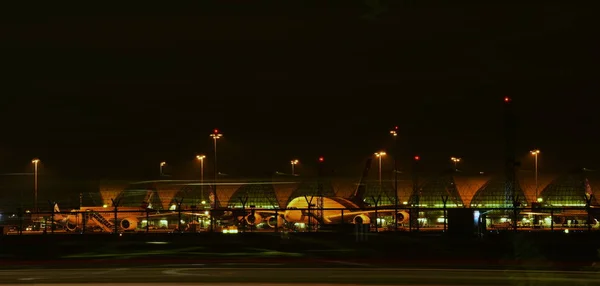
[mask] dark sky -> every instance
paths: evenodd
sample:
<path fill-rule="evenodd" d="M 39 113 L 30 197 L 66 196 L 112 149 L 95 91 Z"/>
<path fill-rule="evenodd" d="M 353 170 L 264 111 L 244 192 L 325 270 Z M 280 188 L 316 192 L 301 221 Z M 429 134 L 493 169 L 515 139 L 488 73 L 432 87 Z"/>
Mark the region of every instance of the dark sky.
<path fill-rule="evenodd" d="M 531 148 L 541 148 L 540 168 L 559 171 L 575 167 L 599 168 L 598 133 L 598 60 L 590 8 L 551 3 L 522 6 L 464 6 L 407 1 L 384 1 L 384 12 L 371 19 L 368 1 L 282 1 L 287 4 L 268 4 L 264 1 L 221 1 L 220 6 L 195 4 L 154 7 L 124 6 L 113 10 L 91 7 L 77 14 L 59 7 L 44 7 L 39 10 L 2 15 L 0 49 L 3 54 L 0 113 L 3 129 L 0 139 L 0 171 L 21 173 L 30 169 L 30 159 L 40 156 L 45 172 L 64 176 L 102 178 L 133 177 L 156 177 L 160 160 L 169 162 L 171 173 L 186 177 L 197 171 L 192 158 L 198 153 L 206 153 L 212 161 L 211 129 L 218 128 L 226 135 L 219 143 L 219 170 L 232 176 L 259 176 L 276 170 L 289 172 L 289 160 L 299 158 L 306 169 L 322 154 L 334 170 L 353 173 L 366 157 L 382 148 L 390 150 L 392 142 L 388 132 L 395 125 L 400 126 L 401 165 L 406 169 L 413 154 L 421 154 L 423 168 L 434 172 L 449 167 L 451 155 L 463 157 L 465 171 L 500 171 L 503 165 L 502 98 L 507 95 L 513 97 L 519 120 L 517 150 L 525 156 Z M 531 157 L 524 157 L 524 168 L 531 168 Z"/>

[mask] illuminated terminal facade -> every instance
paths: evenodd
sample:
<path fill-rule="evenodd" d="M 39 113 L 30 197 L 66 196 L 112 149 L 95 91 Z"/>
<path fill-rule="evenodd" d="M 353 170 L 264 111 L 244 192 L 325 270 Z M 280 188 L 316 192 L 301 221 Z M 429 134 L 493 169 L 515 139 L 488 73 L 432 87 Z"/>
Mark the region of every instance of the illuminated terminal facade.
<path fill-rule="evenodd" d="M 501 208 L 512 207 L 513 203 L 512 189 L 503 176 L 474 175 L 470 176 L 447 173 L 436 176 L 423 176 L 416 187 L 412 179 L 403 177 L 398 179 L 398 204 L 403 207 L 444 208 L 444 200 L 446 208 Z M 296 177 L 289 180 L 273 179 L 248 181 L 222 181 L 217 184 L 217 195 L 220 208 L 232 208 L 253 207 L 259 209 L 285 209 L 291 200 L 298 197 L 312 197 L 321 195 L 327 197 L 350 197 L 358 187 L 358 179 L 337 178 L 301 181 Z M 123 185 L 100 185 L 100 194 L 104 204 L 111 204 L 111 198 L 119 198 L 121 206 L 137 206 L 146 201 L 153 209 L 169 209 L 179 202 L 186 206 L 192 205 L 209 207 L 212 200 L 211 195 L 213 186 L 210 182 L 202 185 L 197 181 L 150 181 Z M 591 199 L 592 205 L 597 205 L 597 200 L 592 194 L 600 189 L 600 178 L 596 179 L 584 171 L 554 176 L 547 175 L 539 176 L 536 187 L 535 179 L 520 175 L 514 189 L 514 197 L 521 206 L 528 207 L 535 201 L 546 207 L 585 207 L 586 199 Z M 369 205 L 390 206 L 395 204 L 394 180 L 373 181 L 368 179 L 364 184 L 367 189 L 363 200 Z"/>
<path fill-rule="evenodd" d="M 126 181 L 100 182 L 94 186 L 90 183 L 68 186 L 69 193 L 51 188 L 50 183 L 42 182 L 39 197 L 39 202 L 55 201 L 62 205 L 63 209 L 84 206 L 112 206 L 112 200 L 118 201 L 120 206 L 133 207 L 147 206 L 158 211 L 171 209 L 180 202 L 185 207 L 194 206 L 211 209 L 213 200 L 211 196 L 214 184 L 208 181 L 202 185 L 198 180 L 157 181 L 131 182 Z M 402 207 L 443 208 L 445 203 L 446 208 L 499 208 L 512 207 L 512 190 L 503 176 L 486 175 L 482 174 L 470 175 L 452 172 L 435 175 L 423 175 L 419 177 L 417 187 L 410 175 L 403 174 L 398 178 L 397 187 L 398 204 Z M 360 178 L 330 178 L 319 180 L 312 178 L 276 176 L 266 179 L 219 181 L 217 185 L 218 208 L 239 208 L 252 206 L 258 209 L 285 209 L 293 198 L 319 196 L 348 198 L 354 193 L 358 186 Z M 594 206 L 598 202 L 591 194 L 597 193 L 600 188 L 600 178 L 595 172 L 579 171 L 558 175 L 539 175 L 537 182 L 529 173 L 518 176 L 514 191 L 514 198 L 524 207 L 531 206 L 532 202 L 537 202 L 546 207 L 585 207 L 587 197 Z M 363 182 L 366 189 L 364 200 L 367 205 L 385 207 L 394 206 L 396 197 L 394 180 L 385 179 L 380 181 L 369 178 Z M 6 180 L 1 183 L 0 209 L 4 211 L 13 211 L 18 207 L 30 208 L 33 200 L 32 193 L 23 182 L 15 185 L 25 185 L 24 190 L 15 190 Z M 48 208 L 47 203 L 40 203 L 40 209 Z"/>
<path fill-rule="evenodd" d="M 365 189 L 363 200 L 367 207 L 380 206 L 379 215 L 363 218 L 378 226 L 393 227 L 395 202 L 398 196 L 398 213 L 405 212 L 405 218 L 398 224 L 406 229 L 417 225 L 424 228 L 441 228 L 446 221 L 442 208 L 471 208 L 476 213 L 486 214 L 486 225 L 490 227 L 503 228 L 515 221 L 511 211 L 497 210 L 505 208 L 512 208 L 514 199 L 527 210 L 522 211 L 517 219 L 517 225 L 524 228 L 543 224 L 571 228 L 574 224 L 584 228 L 582 221 L 586 220 L 584 209 L 587 201 L 594 207 L 598 203 L 594 195 L 600 187 L 600 177 L 594 177 L 595 173 L 583 170 L 559 175 L 540 175 L 537 180 L 528 173 L 521 173 L 513 189 L 505 177 L 484 174 L 468 175 L 456 172 L 447 172 L 436 175 L 420 175 L 416 184 L 411 175 L 404 174 L 398 177 L 396 194 L 394 180 L 368 178 L 362 182 Z M 176 215 L 169 216 L 170 211 L 176 211 L 179 207 L 188 212 L 204 215 L 198 218 L 201 228 L 205 228 L 211 223 L 208 218 L 214 202 L 213 192 L 215 184 L 209 181 L 203 184 L 198 180 L 129 181 L 100 182 L 97 192 L 82 192 L 78 194 L 79 200 L 62 198 L 54 191 L 63 212 L 78 208 L 112 211 L 113 201 L 117 201 L 122 211 L 129 211 L 139 220 L 138 229 L 152 220 L 151 225 L 171 229 L 181 227 Z M 262 228 L 274 227 L 273 214 L 279 210 L 294 209 L 298 202 L 310 202 L 315 205 L 313 211 L 318 212 L 319 196 L 327 197 L 329 202 L 341 202 L 340 198 L 351 198 L 359 186 L 360 178 L 310 178 L 304 179 L 300 176 L 276 176 L 267 179 L 241 180 L 222 180 L 216 183 L 218 209 L 254 209 L 262 212 Z M 5 214 L 14 209 L 15 204 L 6 206 L 6 202 L 18 202 L 20 192 L 3 192 L 1 203 Z M 146 220 L 140 212 L 145 207 L 158 211 L 165 217 L 156 217 Z M 549 213 L 533 211 L 534 202 L 539 208 L 554 209 L 554 220 Z M 357 216 L 350 207 L 346 209 L 346 223 L 354 220 Z M 49 200 L 49 184 L 45 184 L 40 201 Z M 563 208 L 578 208 L 577 214 L 568 212 Z M 331 218 L 339 217 L 333 210 L 328 212 Z M 186 223 L 190 222 L 187 213 L 181 220 Z M 78 185 L 73 185 L 75 192 L 83 189 Z M 278 214 L 287 221 L 284 210 Z M 299 225 L 305 226 L 304 222 L 293 222 Z M 110 226 L 103 231 L 110 231 L 114 228 Z M 285 222 L 277 219 L 281 227 Z M 23 203 L 25 208 L 32 205 Z M 0 187 L 7 188 L 6 183 Z"/>

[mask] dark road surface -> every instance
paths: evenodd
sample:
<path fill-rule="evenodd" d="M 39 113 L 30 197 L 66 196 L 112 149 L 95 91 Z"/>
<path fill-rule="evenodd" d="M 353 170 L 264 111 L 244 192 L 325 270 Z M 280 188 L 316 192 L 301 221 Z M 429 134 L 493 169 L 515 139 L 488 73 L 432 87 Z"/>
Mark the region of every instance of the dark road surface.
<path fill-rule="evenodd" d="M 527 271 L 481 270 L 381 268 L 355 267 L 290 268 L 283 266 L 258 265 L 254 266 L 242 265 L 215 265 L 193 264 L 173 264 L 150 268 L 140 267 L 118 268 L 53 269 L 41 269 L 0 270 L 0 284 L 27 284 L 102 283 L 142 283 L 147 286 L 156 284 L 169 285 L 177 285 L 176 283 L 232 283 L 302 283 L 314 285 L 320 284 L 403 285 L 523 285 L 525 281 L 538 283 L 540 285 L 600 285 L 600 273 L 592 272 Z"/>

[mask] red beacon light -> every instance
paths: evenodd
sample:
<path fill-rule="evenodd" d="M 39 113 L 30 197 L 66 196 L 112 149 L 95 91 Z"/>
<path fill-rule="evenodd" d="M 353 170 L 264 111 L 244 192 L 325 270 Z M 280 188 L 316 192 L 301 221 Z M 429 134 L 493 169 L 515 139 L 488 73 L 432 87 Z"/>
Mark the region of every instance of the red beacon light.
<path fill-rule="evenodd" d="M 213 130 L 214 134 L 220 133 L 219 132 L 219 130 L 217 129 L 215 129 Z"/>
<path fill-rule="evenodd" d="M 507 103 L 511 101 L 511 98 L 507 96 L 505 97 L 504 98 L 504 102 L 506 102 Z"/>
<path fill-rule="evenodd" d="M 319 157 L 318 160 L 320 162 L 324 162 L 324 158 L 323 157 Z"/>
<path fill-rule="evenodd" d="M 420 159 L 420 157 L 419 156 L 415 156 L 414 159 L 415 161 L 419 161 Z"/>

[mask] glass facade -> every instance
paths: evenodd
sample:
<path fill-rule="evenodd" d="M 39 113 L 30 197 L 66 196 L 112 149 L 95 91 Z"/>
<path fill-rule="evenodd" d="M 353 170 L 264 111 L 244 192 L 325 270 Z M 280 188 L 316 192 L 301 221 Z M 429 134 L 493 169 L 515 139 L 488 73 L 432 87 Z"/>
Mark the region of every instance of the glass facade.
<path fill-rule="evenodd" d="M 471 202 L 471 207 L 503 208 L 509 207 L 513 207 L 512 190 L 509 183 L 503 178 L 493 178 L 485 183 L 475 194 Z M 523 205 L 526 201 L 525 195 L 521 187 L 517 181 L 514 189 L 517 201 Z"/>
<path fill-rule="evenodd" d="M 144 202 L 148 202 L 150 208 L 158 210 L 162 210 L 163 208 L 159 195 L 157 191 L 152 189 L 127 189 L 120 193 L 117 197 L 120 206 L 129 207 L 142 207 Z"/>
<path fill-rule="evenodd" d="M 412 194 L 408 203 L 413 206 L 419 205 L 420 207 L 431 208 L 443 208 L 444 204 L 444 198 L 447 198 L 446 207 L 463 207 L 463 202 L 452 176 L 450 175 L 445 175 L 443 176 L 430 178 L 425 180 L 419 187 L 420 191 L 418 201 L 415 193 Z"/>
<path fill-rule="evenodd" d="M 97 192 L 90 192 L 86 193 L 83 193 L 81 197 L 81 202 L 82 206 L 102 206 L 103 204 L 103 199 L 101 193 Z"/>
<path fill-rule="evenodd" d="M 298 186 L 292 193 L 286 204 L 290 202 L 293 198 L 308 196 L 319 196 L 319 184 L 316 180 L 314 181 L 307 181 L 301 182 Z M 329 197 L 335 197 L 336 195 L 334 190 L 331 184 L 328 180 L 323 180 L 320 192 L 322 196 Z"/>
<path fill-rule="evenodd" d="M 76 186 L 61 189 L 64 193 L 52 193 L 45 188 L 38 199 L 40 207 L 50 209 L 47 201 L 51 199 L 57 201 L 62 209 L 78 208 L 80 201 L 83 206 L 112 206 L 110 198 L 120 199 L 120 206 L 141 207 L 145 201 L 155 210 L 165 210 L 171 208 L 173 204 L 182 199 L 184 209 L 193 205 L 200 207 L 210 207 L 212 187 L 206 184 L 202 189 L 199 183 L 163 182 L 157 183 L 151 182 L 129 183 L 119 182 L 101 182 L 95 191 L 85 191 L 85 188 Z M 425 208 L 443 208 L 443 197 L 448 196 L 447 207 L 499 208 L 512 207 L 511 188 L 506 183 L 503 176 L 494 177 L 465 175 L 459 176 L 455 173 L 445 173 L 438 176 L 420 177 L 419 206 Z M 322 195 L 328 197 L 340 196 L 346 198 L 352 195 L 358 186 L 357 180 L 343 178 L 324 178 L 320 187 L 317 178 L 297 183 L 285 182 L 285 186 L 274 186 L 270 179 L 265 182 L 236 182 L 218 187 L 220 207 L 241 207 L 241 198 L 248 196 L 248 205 L 254 205 L 258 208 L 283 208 L 293 199 L 298 197 Z M 576 170 L 558 177 L 546 175 L 539 182 L 539 196 L 544 206 L 567 207 L 585 207 L 586 198 L 592 198 L 591 205 L 598 205 L 598 201 L 592 194 L 592 188 L 600 189 L 600 181 L 595 172 Z M 19 185 L 6 179 L 0 183 L 0 211 L 14 211 L 22 204 L 24 208 L 30 208 L 33 204 L 33 192 L 18 189 Z M 379 196 L 378 206 L 390 206 L 395 204 L 394 180 L 386 179 L 380 184 L 376 178 L 365 182 L 365 203 L 374 207 L 375 201 Z M 409 173 L 398 179 L 399 206 L 416 205 L 416 197 L 413 193 L 412 180 Z M 525 194 L 534 199 L 535 185 L 532 174 L 528 173 L 526 178 L 521 178 L 515 188 L 521 206 L 528 207 Z"/>
<path fill-rule="evenodd" d="M 275 209 L 280 207 L 272 184 L 268 182 L 265 183 L 255 183 L 243 185 L 236 191 L 234 193 L 229 200 L 228 207 L 233 208 L 241 208 L 244 204 L 241 202 L 245 201 L 245 207 L 248 208 L 252 206 L 258 209 Z"/>
<path fill-rule="evenodd" d="M 195 185 L 191 184 L 189 185 L 185 185 L 178 191 L 175 194 L 171 200 L 170 205 L 177 204 L 178 201 L 183 203 L 183 205 L 189 206 L 193 205 L 198 206 L 204 205 L 209 206 L 210 202 L 210 195 L 212 191 L 212 186 L 207 186 Z M 219 202 L 221 206 L 224 203 Z"/>
<path fill-rule="evenodd" d="M 376 181 L 371 181 L 365 184 L 366 188 L 365 198 L 364 199 L 367 204 L 371 206 L 375 206 L 375 200 L 378 199 L 377 206 L 389 206 L 394 205 L 395 201 L 395 195 L 394 182 L 388 181 L 382 181 L 381 185 Z"/>
<path fill-rule="evenodd" d="M 591 196 L 592 192 L 588 180 L 583 173 L 581 174 L 570 174 L 556 179 L 547 186 L 544 189 L 541 193 L 541 197 L 544 205 L 548 206 L 565 207 L 585 207 L 587 199 L 592 198 L 592 203 L 593 205 L 597 204 L 595 197 Z"/>

